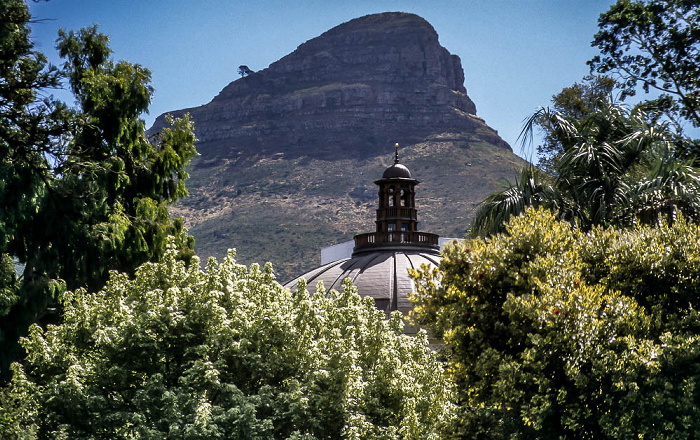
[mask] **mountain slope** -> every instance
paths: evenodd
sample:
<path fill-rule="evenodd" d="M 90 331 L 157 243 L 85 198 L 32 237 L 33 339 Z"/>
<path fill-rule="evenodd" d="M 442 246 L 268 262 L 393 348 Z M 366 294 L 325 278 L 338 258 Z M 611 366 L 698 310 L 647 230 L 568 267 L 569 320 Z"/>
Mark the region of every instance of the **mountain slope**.
<path fill-rule="evenodd" d="M 207 105 L 171 112 L 176 115 L 189 113 L 195 123 L 200 155 L 191 165 L 190 196 L 175 209 L 175 214 L 183 215 L 197 241 L 196 250 L 200 256 L 222 256 L 228 247 L 236 247 L 241 262 L 273 261 L 283 281 L 318 264 L 321 247 L 351 238 L 356 233 L 373 230 L 376 190 L 373 183 L 393 160 L 393 143 L 401 143 L 400 157 L 422 183 L 418 188 L 417 202 L 422 229 L 446 236 L 463 236 L 477 203 L 498 186 L 522 162 L 492 128 L 476 115 L 476 107 L 466 92 L 461 61 L 438 44 L 438 35 L 428 22 L 414 14 L 386 13 L 366 16 L 344 23 L 305 43 L 269 67 L 230 83 Z M 160 130 L 165 120 L 161 114 L 150 131 Z"/>

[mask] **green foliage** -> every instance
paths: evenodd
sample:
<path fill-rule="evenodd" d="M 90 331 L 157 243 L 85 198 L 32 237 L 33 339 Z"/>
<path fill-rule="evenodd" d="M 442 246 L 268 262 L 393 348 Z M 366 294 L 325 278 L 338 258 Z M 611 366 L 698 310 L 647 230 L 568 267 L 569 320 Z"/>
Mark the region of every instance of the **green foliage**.
<path fill-rule="evenodd" d="M 600 110 L 608 102 L 614 102 L 613 92 L 616 86 L 615 80 L 609 77 L 589 75 L 580 83 L 575 83 L 571 86 L 565 88 L 560 92 L 552 97 L 552 109 L 563 118 L 580 121 L 592 113 Z M 551 120 L 543 115 L 534 121 L 543 134 L 543 143 L 537 147 L 538 167 L 553 175 L 556 175 L 558 162 L 565 149 L 556 126 Z M 523 137 L 523 142 L 526 142 L 526 137 Z"/>
<path fill-rule="evenodd" d="M 6 315 L 11 307 L 17 302 L 17 276 L 14 263 L 9 255 L 3 254 L 0 257 L 0 316 Z"/>
<path fill-rule="evenodd" d="M 484 199 L 471 225 L 471 233 L 475 235 L 488 231 L 493 232 L 500 231 L 510 218 L 524 212 L 527 207 L 552 206 L 564 206 L 564 201 L 562 197 L 553 186 L 553 179 L 542 170 L 531 164 L 527 164 L 520 169 L 515 179 L 515 183 L 507 182 L 504 188 L 491 194 Z"/>
<path fill-rule="evenodd" d="M 599 31 L 595 36 L 593 43 L 602 53 L 589 62 L 592 68 L 601 73 L 613 73 L 622 79 L 626 94 L 634 96 L 636 87 L 640 82 L 645 92 L 654 89 L 661 93 L 655 103 L 657 108 L 664 109 L 673 119 L 676 114 L 688 120 L 696 127 L 700 126 L 700 34 L 698 24 L 700 20 L 700 3 L 696 0 L 618 0 L 599 20 Z"/>
<path fill-rule="evenodd" d="M 83 286 L 91 290 L 99 289 L 108 278 L 110 269 L 132 273 L 142 262 L 157 260 L 163 256 L 168 237 L 174 236 L 183 259 L 193 256 L 193 239 L 185 231 L 181 220 L 169 218 L 167 206 L 185 195 L 186 165 L 195 154 L 192 123 L 186 118 L 168 121 L 172 125 L 150 140 L 146 138 L 144 121 L 138 117 L 148 109 L 153 90 L 150 84 L 150 72 L 138 65 L 111 61 L 108 39 L 93 27 L 79 32 L 60 32 L 57 49 L 66 61 L 62 69 L 48 65 L 44 56 L 33 50 L 29 37 L 27 6 L 23 2 L 11 0 L 0 4 L 0 112 L 0 254 L 2 271 L 0 282 L 0 383 L 7 379 L 9 363 L 21 354 L 16 342 L 32 322 L 49 322 L 55 319 L 57 297 L 64 288 L 74 289 Z M 49 96 L 50 88 L 59 87 L 66 78 L 76 100 L 77 108 L 71 109 Z M 25 270 L 18 280 L 10 280 L 2 274 L 9 259 L 22 264 Z"/>
<path fill-rule="evenodd" d="M 309 293 L 303 283 L 294 294 L 275 283 L 271 267 L 236 265 L 232 253 L 219 264 L 210 259 L 204 272 L 195 259 L 191 265 L 177 259 L 172 248 L 161 263 L 147 263 L 139 268 L 134 279 L 114 271 L 104 289 L 92 295 L 83 290 L 62 294 L 63 320 L 58 326 L 34 327 L 23 343 L 28 352 L 26 365 L 14 364 L 14 378 L 4 393 L 0 419 L 0 438 L 146 438 L 259 439 L 282 438 L 307 439 L 365 438 L 388 439 L 435 439 L 439 428 L 452 414 L 451 392 L 424 332 L 417 337 L 402 335 L 402 318 L 397 312 L 389 318 L 375 308 L 372 299 L 361 299 L 348 281 L 342 291 Z"/>
<path fill-rule="evenodd" d="M 453 428 L 455 438 L 532 438 L 545 439 L 622 438 L 694 439 L 700 427 L 700 227 L 681 218 L 671 225 L 638 226 L 631 229 L 597 228 L 585 233 L 547 211 L 530 209 L 507 224 L 504 233 L 447 247 L 439 268 L 414 272 L 417 282 L 415 319 L 428 326 L 448 344 L 449 372 L 459 388 L 460 418 Z"/>
<path fill-rule="evenodd" d="M 533 169 L 523 171 L 523 177 L 504 190 L 489 197 L 477 212 L 472 230 L 473 235 L 499 232 L 503 230 L 505 220 L 524 211 L 527 206 L 543 206 L 556 212 L 559 218 L 574 222 L 585 229 L 595 226 L 630 225 L 636 222 L 655 223 L 660 215 L 671 221 L 680 213 L 695 220 L 700 219 L 700 173 L 694 163 L 695 157 L 686 147 L 692 142 L 670 130 L 669 124 L 658 120 L 640 107 L 631 110 L 623 106 L 602 101 L 595 110 L 580 119 L 546 108 L 533 115 L 527 125 L 526 132 L 545 121 L 550 134 L 561 145 L 561 151 L 552 163 L 555 168 L 555 177 L 549 180 L 541 176 Z"/>
<path fill-rule="evenodd" d="M 526 140 L 535 127 L 542 129 L 545 141 L 538 148 L 540 165 L 557 180 L 545 189 L 544 200 L 533 204 L 522 198 L 515 200 L 513 195 L 529 193 L 528 179 L 521 179 L 503 192 L 491 196 L 477 213 L 473 235 L 503 231 L 501 219 L 522 211 L 518 206 L 545 206 L 559 213 L 560 218 L 577 221 L 582 227 L 629 224 L 634 221 L 654 222 L 660 213 L 671 221 L 678 210 L 694 220 L 699 218 L 698 173 L 700 142 L 683 136 L 683 119 L 700 127 L 700 1 L 692 0 L 619 0 L 599 20 L 599 30 L 593 42 L 602 52 L 589 63 L 596 73 L 610 76 L 591 76 L 553 96 L 553 109 L 541 109 L 528 120 L 522 134 Z M 646 93 L 653 89 L 660 93 L 656 99 L 640 103 L 632 111 L 614 104 L 612 93 L 619 86 L 621 98 L 634 95 L 640 82 Z"/>

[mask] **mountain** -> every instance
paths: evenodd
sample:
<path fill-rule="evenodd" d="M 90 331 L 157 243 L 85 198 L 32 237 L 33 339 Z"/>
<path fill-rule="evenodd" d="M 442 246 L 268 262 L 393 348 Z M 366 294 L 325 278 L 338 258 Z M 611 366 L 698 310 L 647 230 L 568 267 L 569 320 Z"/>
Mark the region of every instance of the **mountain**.
<path fill-rule="evenodd" d="M 445 236 L 463 236 L 473 215 L 475 205 L 502 183 L 522 163 L 505 141 L 476 114 L 476 107 L 467 94 L 461 60 L 439 44 L 437 33 L 429 23 L 417 15 L 405 13 L 381 13 L 354 19 L 300 45 L 296 50 L 266 68 L 231 82 L 207 105 L 169 112 L 176 116 L 189 113 L 195 124 L 200 156 L 190 165 L 189 196 L 172 211 L 183 216 L 196 240 L 196 252 L 201 256 L 222 256 L 228 248 L 237 248 L 239 262 L 274 261 L 279 278 L 283 281 L 318 264 L 321 247 L 349 239 L 356 233 L 373 230 L 376 190 L 373 183 L 393 160 L 393 144 L 399 141 L 401 160 L 422 183 L 418 188 L 417 202 L 422 229 Z M 150 132 L 160 130 L 165 122 L 163 114 L 157 118 Z"/>

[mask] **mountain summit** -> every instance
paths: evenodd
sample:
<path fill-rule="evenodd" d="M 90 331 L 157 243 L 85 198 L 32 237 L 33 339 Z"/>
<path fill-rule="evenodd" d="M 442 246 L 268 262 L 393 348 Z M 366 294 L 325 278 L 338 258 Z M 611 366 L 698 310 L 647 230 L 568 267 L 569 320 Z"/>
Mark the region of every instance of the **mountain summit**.
<path fill-rule="evenodd" d="M 461 60 L 439 44 L 437 33 L 425 19 L 413 14 L 393 12 L 365 16 L 346 22 L 299 46 L 295 51 L 265 68 L 231 82 L 207 105 L 170 112 L 174 115 L 189 113 L 195 124 L 200 156 L 191 164 L 190 195 L 174 212 L 183 216 L 196 239 L 198 255 L 222 256 L 228 247 L 236 247 L 241 262 L 274 260 L 282 278 L 290 277 L 318 264 L 320 247 L 351 238 L 354 234 L 375 229 L 372 220 L 377 199 L 372 183 L 393 160 L 393 144 L 401 143 L 401 158 L 423 183 L 417 199 L 423 226 L 443 236 L 462 236 L 473 214 L 474 205 L 495 189 L 504 176 L 511 177 L 518 160 L 506 142 L 476 114 L 476 107 L 465 90 Z M 158 131 L 165 122 L 161 114 L 150 131 Z"/>
<path fill-rule="evenodd" d="M 251 151 L 332 159 L 382 154 L 397 140 L 407 144 L 420 141 L 431 135 L 448 131 L 479 132 L 484 139 L 508 148 L 502 140 L 476 116 L 476 107 L 465 91 L 461 60 L 439 44 L 437 33 L 427 21 L 417 15 L 399 12 L 370 15 L 344 23 L 301 45 L 293 52 L 261 71 L 252 73 L 229 84 L 208 104 L 174 113 L 189 112 L 194 120 L 201 153 L 224 157 L 240 152 Z M 155 124 L 157 129 L 164 122 L 161 116 Z"/>

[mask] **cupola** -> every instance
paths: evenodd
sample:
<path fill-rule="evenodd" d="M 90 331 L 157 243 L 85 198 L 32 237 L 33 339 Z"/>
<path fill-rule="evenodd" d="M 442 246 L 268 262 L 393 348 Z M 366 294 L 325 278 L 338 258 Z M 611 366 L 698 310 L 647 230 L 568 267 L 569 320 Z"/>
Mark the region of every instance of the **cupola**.
<path fill-rule="evenodd" d="M 432 251 L 439 254 L 438 235 L 418 231 L 417 212 L 415 202 L 415 189 L 419 181 L 413 178 L 409 169 L 400 163 L 398 152 L 398 143 L 395 147 L 394 163 L 384 171 L 382 178 L 374 182 L 378 185 L 378 205 L 375 232 L 356 235 L 353 255 L 374 251 L 384 248 L 418 248 L 422 251 Z"/>

